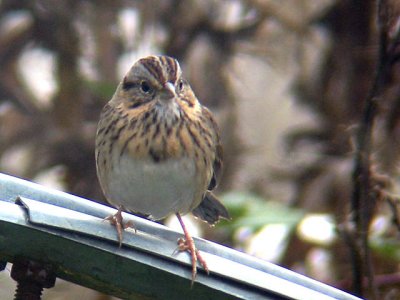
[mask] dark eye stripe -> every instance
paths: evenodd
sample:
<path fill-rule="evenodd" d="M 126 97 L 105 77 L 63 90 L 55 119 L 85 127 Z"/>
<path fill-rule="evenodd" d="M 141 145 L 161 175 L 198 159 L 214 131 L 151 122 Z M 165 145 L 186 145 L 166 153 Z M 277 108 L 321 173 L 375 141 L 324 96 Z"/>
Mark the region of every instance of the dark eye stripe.
<path fill-rule="evenodd" d="M 124 90 L 128 90 L 137 86 L 137 83 L 133 82 L 126 81 L 128 80 L 125 77 L 123 81 L 122 87 Z"/>
<path fill-rule="evenodd" d="M 138 102 L 134 102 L 127 107 L 130 109 L 134 109 L 146 103 L 147 102 L 136 101 Z"/>

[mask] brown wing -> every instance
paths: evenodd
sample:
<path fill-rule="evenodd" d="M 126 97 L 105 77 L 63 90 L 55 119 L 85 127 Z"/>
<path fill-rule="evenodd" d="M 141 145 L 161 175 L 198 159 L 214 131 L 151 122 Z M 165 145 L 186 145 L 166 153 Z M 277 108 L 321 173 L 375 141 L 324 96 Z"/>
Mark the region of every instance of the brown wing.
<path fill-rule="evenodd" d="M 203 115 L 205 120 L 204 121 L 208 123 L 208 126 L 212 128 L 213 136 L 216 145 L 215 154 L 215 158 L 213 164 L 213 174 L 208 186 L 208 190 L 213 190 L 218 184 L 221 177 L 222 172 L 223 158 L 223 150 L 219 134 L 219 130 L 218 126 L 213 117 L 211 113 L 207 108 L 203 107 Z"/>
<path fill-rule="evenodd" d="M 208 190 L 204 194 L 203 199 L 199 206 L 192 211 L 193 215 L 212 225 L 219 221 L 220 218 L 231 219 L 227 210 L 223 205 L 211 191 L 218 185 L 220 177 L 221 177 L 222 169 L 223 149 L 220 140 L 219 134 L 219 130 L 218 126 L 213 117 L 211 113 L 207 108 L 203 108 L 203 112 L 204 120 L 213 130 L 213 136 L 216 146 L 215 153 L 215 158 L 213 164 L 213 173 L 210 181 L 208 186 Z"/>

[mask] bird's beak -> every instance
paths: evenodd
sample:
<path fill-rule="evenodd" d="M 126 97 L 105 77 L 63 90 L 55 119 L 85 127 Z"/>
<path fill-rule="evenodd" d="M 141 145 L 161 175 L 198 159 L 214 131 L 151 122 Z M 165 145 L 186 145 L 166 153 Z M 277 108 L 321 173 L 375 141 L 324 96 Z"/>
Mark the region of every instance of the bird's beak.
<path fill-rule="evenodd" d="M 161 95 L 161 98 L 167 100 L 174 98 L 176 96 L 175 89 L 175 85 L 170 82 L 168 82 L 164 84 Z"/>

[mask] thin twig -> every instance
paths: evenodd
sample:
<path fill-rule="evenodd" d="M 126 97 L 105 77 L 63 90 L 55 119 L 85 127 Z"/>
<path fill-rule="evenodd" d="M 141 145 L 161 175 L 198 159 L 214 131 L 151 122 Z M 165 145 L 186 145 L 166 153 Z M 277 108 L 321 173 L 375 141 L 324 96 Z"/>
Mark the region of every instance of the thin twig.
<path fill-rule="evenodd" d="M 378 98 L 382 91 L 385 85 L 389 69 L 392 62 L 387 44 L 388 44 L 385 19 L 386 16 L 387 4 L 385 0 L 377 0 L 378 10 L 379 48 L 377 67 L 374 82 L 366 99 L 361 121 L 356 138 L 356 147 L 355 164 L 353 174 L 353 187 L 352 204 L 353 222 L 355 226 L 357 243 L 356 244 L 360 250 L 353 254 L 353 287 L 356 294 L 362 297 L 363 293 L 363 274 L 366 274 L 368 281 L 368 286 L 372 294 L 374 299 L 378 299 L 377 289 L 374 283 L 374 274 L 369 243 L 368 229 L 376 203 L 375 193 L 371 192 L 374 184 L 371 174 L 371 163 L 372 131 L 378 110 Z"/>

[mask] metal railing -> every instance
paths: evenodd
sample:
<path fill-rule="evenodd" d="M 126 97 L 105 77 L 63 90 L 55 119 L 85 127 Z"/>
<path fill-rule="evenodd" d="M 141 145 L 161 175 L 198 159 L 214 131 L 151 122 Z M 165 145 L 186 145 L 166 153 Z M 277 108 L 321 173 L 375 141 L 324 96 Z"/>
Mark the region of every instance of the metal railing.
<path fill-rule="evenodd" d="M 89 200 L 51 189 L 20 179 L 0 173 L 0 267 L 6 261 L 11 262 L 25 270 L 37 268 L 42 276 L 31 278 L 22 277 L 19 282 L 19 289 L 27 288 L 21 283 L 33 281 L 40 288 L 51 287 L 55 277 L 64 279 L 124 299 L 201 299 L 331 299 L 354 300 L 358 298 L 334 288 L 246 254 L 202 239 L 195 238 L 196 245 L 209 265 L 210 275 L 206 274 L 200 269 L 193 287 L 191 289 L 191 261 L 186 253 L 172 254 L 177 246 L 176 241 L 182 234 L 164 226 L 130 214 L 124 214 L 124 219 L 132 221 L 135 225 L 137 232 L 125 233 L 122 248 L 118 247 L 115 230 L 109 223 L 102 220 L 107 216 L 116 212 L 114 209 Z"/>

